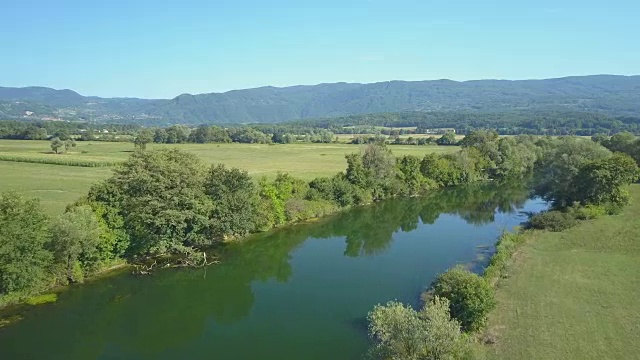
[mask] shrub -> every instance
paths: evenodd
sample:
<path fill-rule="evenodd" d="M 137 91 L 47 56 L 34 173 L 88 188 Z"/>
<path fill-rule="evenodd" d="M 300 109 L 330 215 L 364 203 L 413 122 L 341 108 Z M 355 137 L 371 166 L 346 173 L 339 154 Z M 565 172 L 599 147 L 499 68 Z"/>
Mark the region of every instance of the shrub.
<path fill-rule="evenodd" d="M 448 299 L 450 302 L 450 312 L 452 317 L 458 320 L 465 331 L 474 331 L 478 330 L 484 326 L 489 311 L 495 306 L 494 291 L 485 279 L 461 267 L 456 267 L 438 276 L 433 285 L 432 295 Z"/>
<path fill-rule="evenodd" d="M 528 224 L 530 228 L 558 232 L 568 229 L 577 225 L 577 220 L 570 212 L 551 211 L 547 211 L 535 215 L 531 217 Z"/>
<path fill-rule="evenodd" d="M 375 340 L 376 344 L 369 353 L 372 358 L 381 359 L 458 359 L 469 358 L 472 354 L 471 339 L 461 332 L 459 322 L 450 318 L 449 310 L 449 300 L 436 297 L 426 308 L 419 312 L 396 301 L 389 302 L 385 305 L 377 305 L 368 315 L 370 336 Z"/>
<path fill-rule="evenodd" d="M 589 220 L 598 218 L 607 215 L 608 211 L 605 206 L 597 205 L 591 205 L 581 206 L 578 204 L 574 204 L 574 206 L 570 207 L 568 211 L 575 219 L 582 220 Z"/>

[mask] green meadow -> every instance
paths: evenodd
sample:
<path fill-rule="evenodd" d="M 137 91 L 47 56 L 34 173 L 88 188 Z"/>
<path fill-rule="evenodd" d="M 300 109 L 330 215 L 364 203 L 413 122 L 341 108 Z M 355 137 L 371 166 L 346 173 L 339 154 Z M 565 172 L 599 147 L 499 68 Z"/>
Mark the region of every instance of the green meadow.
<path fill-rule="evenodd" d="M 574 228 L 561 232 L 529 232 L 530 237 L 513 259 L 506 279 L 500 282 L 497 292 L 498 307 L 493 311 L 487 332 L 497 342 L 492 347 L 491 358 L 508 360 L 525 359 L 637 359 L 640 352 L 640 237 L 640 186 L 635 184 L 631 187 L 632 203 L 621 215 L 608 216 L 584 222 Z"/>
<path fill-rule="evenodd" d="M 65 206 L 85 194 L 92 184 L 110 176 L 113 165 L 125 161 L 134 149 L 133 143 L 124 142 L 77 142 L 75 147 L 63 154 L 53 154 L 47 141 L 11 140 L 0 140 L 0 191 L 17 190 L 32 196 L 37 196 L 49 213 L 56 214 L 62 212 Z M 254 177 L 266 176 L 272 177 L 279 172 L 287 172 L 296 177 L 309 180 L 319 176 L 330 176 L 345 169 L 346 165 L 345 154 L 362 151 L 365 145 L 337 144 L 278 144 L 274 145 L 230 143 L 232 144 L 148 144 L 147 149 L 177 148 L 194 153 L 208 163 L 221 163 L 246 170 Z M 389 147 L 396 156 L 407 155 L 423 156 L 433 152 L 444 153 L 457 151 L 459 147 L 421 146 L 411 146 L 395 145 Z"/>

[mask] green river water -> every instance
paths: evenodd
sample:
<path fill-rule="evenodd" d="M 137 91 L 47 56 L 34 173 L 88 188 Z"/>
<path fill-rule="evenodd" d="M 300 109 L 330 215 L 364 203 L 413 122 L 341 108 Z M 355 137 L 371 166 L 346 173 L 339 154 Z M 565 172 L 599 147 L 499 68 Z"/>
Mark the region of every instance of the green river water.
<path fill-rule="evenodd" d="M 525 187 L 475 185 L 435 192 L 425 197 L 391 200 L 341 213 L 312 223 L 296 225 L 251 237 L 244 241 L 225 246 L 221 264 L 199 269 L 161 270 L 150 276 L 142 277 L 124 273 L 72 287 L 61 293 L 57 302 L 23 310 L 24 320 L 0 329 L 0 359 L 277 359 L 362 359 L 369 345 L 366 330 L 366 314 L 376 304 L 395 299 L 418 306 L 420 292 L 441 272 L 459 263 L 468 264 L 480 272 L 500 233 L 524 221 L 528 212 L 537 212 L 547 207 L 543 201 L 531 198 Z"/>

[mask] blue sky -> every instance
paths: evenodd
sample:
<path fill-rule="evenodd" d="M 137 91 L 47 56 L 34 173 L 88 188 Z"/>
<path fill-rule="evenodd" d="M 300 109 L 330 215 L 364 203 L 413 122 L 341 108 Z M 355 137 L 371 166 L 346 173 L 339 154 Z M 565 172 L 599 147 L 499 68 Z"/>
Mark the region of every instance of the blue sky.
<path fill-rule="evenodd" d="M 170 98 L 182 93 L 216 92 L 269 85 L 280 86 L 329 82 L 371 82 L 393 80 L 423 80 L 447 78 L 457 80 L 494 78 L 521 79 L 609 73 L 629 75 L 640 74 L 640 1 L 491 1 L 465 0 L 453 1 L 373 0 L 351 1 L 185 0 L 179 1 L 117 0 L 100 2 L 71 0 L 0 0 L 0 86 L 27 86 L 34 85 L 73 89 L 84 95 Z"/>

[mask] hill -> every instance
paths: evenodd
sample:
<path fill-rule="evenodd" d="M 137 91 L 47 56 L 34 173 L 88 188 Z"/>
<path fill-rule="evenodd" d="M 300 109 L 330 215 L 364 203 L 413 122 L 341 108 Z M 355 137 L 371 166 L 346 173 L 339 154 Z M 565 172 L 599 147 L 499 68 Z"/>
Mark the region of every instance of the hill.
<path fill-rule="evenodd" d="M 211 123 L 269 123 L 303 119 L 386 112 L 428 112 L 441 111 L 494 112 L 531 110 L 597 112 L 614 116 L 640 116 L 640 76 L 593 75 L 540 80 L 479 80 L 460 82 L 448 80 L 422 81 L 394 81 L 366 84 L 344 83 L 321 84 L 312 86 L 268 87 L 195 95 L 183 94 L 171 99 L 104 98 L 82 95 L 70 90 L 57 90 L 40 87 L 14 88 L 0 87 L 0 117 L 7 119 L 27 118 L 42 119 L 86 120 L 101 122 L 130 122 L 154 124 L 184 123 L 188 124 Z"/>

